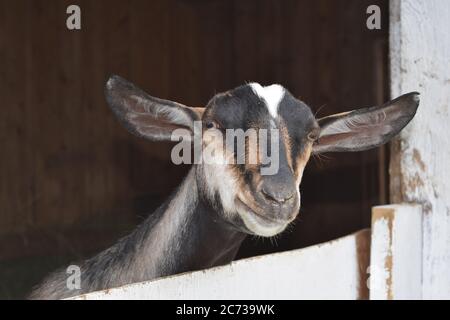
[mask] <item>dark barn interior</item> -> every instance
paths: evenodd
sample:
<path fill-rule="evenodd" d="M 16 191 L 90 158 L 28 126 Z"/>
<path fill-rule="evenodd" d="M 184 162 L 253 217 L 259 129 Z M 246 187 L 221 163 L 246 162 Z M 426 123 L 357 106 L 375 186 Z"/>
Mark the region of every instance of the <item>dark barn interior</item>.
<path fill-rule="evenodd" d="M 312 107 L 321 116 L 380 103 L 388 99 L 387 74 L 388 17 L 382 17 L 383 30 L 368 30 L 366 8 L 376 3 L 387 13 L 387 0 L 342 1 L 328 0 L 245 0 L 97 1 L 0 0 L 0 98 L 2 111 L 0 126 L 2 156 L 0 162 L 0 298 L 22 298 L 44 275 L 67 262 L 84 258 L 108 246 L 130 231 L 161 203 L 180 182 L 189 167 L 173 165 L 170 160 L 170 145 L 145 141 L 131 135 L 116 121 L 103 96 L 103 87 L 110 74 L 118 74 L 132 81 L 152 95 L 196 106 L 204 105 L 214 93 L 224 91 L 249 81 L 256 81 L 262 84 L 280 83 Z M 302 209 L 294 228 L 274 240 L 248 238 L 239 254 L 239 258 L 304 247 L 333 239 L 370 226 L 370 206 L 387 202 L 387 148 L 362 153 L 332 154 L 311 160 L 301 184 Z M 78 4 L 82 11 L 82 30 L 72 32 L 65 27 L 66 9 L 69 4 Z"/>

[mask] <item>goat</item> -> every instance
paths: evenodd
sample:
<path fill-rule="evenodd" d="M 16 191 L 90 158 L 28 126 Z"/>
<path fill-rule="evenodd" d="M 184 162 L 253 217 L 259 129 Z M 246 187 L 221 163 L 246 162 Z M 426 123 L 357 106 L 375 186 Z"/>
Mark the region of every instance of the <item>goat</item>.
<path fill-rule="evenodd" d="M 107 102 L 119 120 L 131 133 L 149 140 L 170 140 L 173 131 L 182 128 L 188 138 L 193 138 L 194 122 L 200 121 L 203 135 L 200 145 L 213 149 L 217 158 L 236 157 L 236 149 L 227 147 L 224 151 L 208 139 L 214 132 L 221 132 L 227 129 L 279 129 L 278 145 L 279 161 L 277 173 L 270 175 L 261 175 L 262 163 L 221 164 L 207 163 L 194 164 L 180 186 L 162 205 L 131 233 L 106 250 L 80 264 L 81 272 L 81 289 L 69 290 L 66 285 L 67 274 L 64 269 L 51 274 L 29 296 L 33 299 L 58 299 L 184 272 L 207 268 L 228 263 L 233 260 L 243 240 L 248 234 L 269 237 L 279 234 L 296 218 L 300 207 L 300 184 L 303 172 L 311 154 L 327 152 L 362 151 L 382 145 L 399 133 L 413 119 L 419 104 L 419 94 L 415 92 L 404 95 L 381 106 L 361 109 L 316 119 L 310 108 L 280 85 L 262 86 L 256 83 L 245 84 L 227 92 L 215 95 L 204 108 L 191 108 L 175 102 L 155 98 L 118 76 L 112 76 L 106 84 L 105 91 Z M 254 145 L 246 145 L 246 153 L 250 152 Z"/>

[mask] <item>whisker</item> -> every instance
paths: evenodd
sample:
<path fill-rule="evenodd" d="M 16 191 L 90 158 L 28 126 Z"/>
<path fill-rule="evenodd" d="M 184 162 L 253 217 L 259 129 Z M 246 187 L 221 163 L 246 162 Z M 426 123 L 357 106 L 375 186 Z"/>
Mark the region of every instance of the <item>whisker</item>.
<path fill-rule="evenodd" d="M 333 158 L 320 153 L 315 153 L 317 154 L 313 154 L 313 157 L 316 162 L 317 163 L 321 166 L 322 166 L 328 162 L 329 162 L 334 159 Z"/>
<path fill-rule="evenodd" d="M 328 105 L 325 104 L 321 105 L 315 113 L 314 116 L 316 117 L 321 110 L 327 106 Z"/>

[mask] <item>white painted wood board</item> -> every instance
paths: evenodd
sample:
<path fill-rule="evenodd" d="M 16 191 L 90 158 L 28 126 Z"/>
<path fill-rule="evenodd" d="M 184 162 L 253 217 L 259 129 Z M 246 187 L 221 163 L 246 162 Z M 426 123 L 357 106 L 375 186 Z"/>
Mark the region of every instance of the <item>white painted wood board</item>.
<path fill-rule="evenodd" d="M 370 230 L 364 230 L 355 234 L 336 240 L 322 244 L 302 249 L 256 257 L 233 262 L 227 265 L 206 270 L 183 274 L 155 280 L 92 293 L 76 297 L 75 299 L 221 299 L 355 299 L 367 297 L 366 272 L 368 264 Z"/>

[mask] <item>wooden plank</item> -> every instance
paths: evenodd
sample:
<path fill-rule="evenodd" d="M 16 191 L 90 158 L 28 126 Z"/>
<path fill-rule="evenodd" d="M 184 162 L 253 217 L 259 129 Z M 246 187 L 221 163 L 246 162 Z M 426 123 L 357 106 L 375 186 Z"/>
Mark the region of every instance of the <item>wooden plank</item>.
<path fill-rule="evenodd" d="M 308 104 L 313 102 L 312 98 L 313 82 L 308 75 L 312 75 L 315 71 L 314 59 L 316 51 L 314 45 L 314 37 L 310 35 L 314 34 L 314 3 L 310 1 L 285 0 L 282 5 L 280 21 L 276 23 L 281 24 L 281 28 L 279 37 L 281 40 L 280 66 L 283 86 L 289 89 L 294 95 Z"/>
<path fill-rule="evenodd" d="M 206 104 L 211 97 L 218 92 L 222 92 L 241 84 L 239 83 L 233 83 L 233 69 L 234 65 L 233 46 L 233 38 L 236 32 L 234 29 L 233 10 L 234 6 L 233 1 L 203 1 L 194 6 L 198 14 L 200 25 L 198 29 L 200 41 L 199 42 L 199 58 L 202 60 L 200 72 L 200 103 Z"/>
<path fill-rule="evenodd" d="M 448 175 L 450 168 L 450 146 L 448 142 L 448 126 L 450 119 L 450 93 L 448 89 L 450 84 L 449 70 L 450 62 L 450 39 L 448 35 L 450 16 L 450 2 L 445 0 L 422 1 L 418 0 L 391 1 L 391 35 L 390 39 L 391 75 L 391 89 L 393 97 L 411 91 L 419 91 L 421 95 L 421 103 L 414 120 L 402 133 L 392 149 L 391 170 L 391 201 L 421 203 L 424 212 L 423 231 L 423 299 L 450 299 L 450 186 Z"/>
<path fill-rule="evenodd" d="M 422 235 L 421 231 L 422 219 L 422 211 L 420 205 L 415 205 L 405 204 L 403 205 L 390 205 L 374 207 L 372 211 L 372 231 L 370 273 L 370 297 L 372 300 L 415 299 L 420 299 L 422 295 Z"/>
<path fill-rule="evenodd" d="M 60 151 L 61 132 L 64 128 L 60 105 L 56 95 L 58 79 L 57 69 L 55 67 L 55 61 L 58 61 L 59 46 L 57 46 L 58 40 L 58 28 L 53 27 L 59 22 L 56 6 L 48 6 L 46 1 L 27 1 L 32 18 L 32 22 L 29 26 L 30 30 L 29 44 L 30 48 L 29 58 L 31 62 L 28 66 L 26 76 L 31 83 L 27 95 L 32 120 L 28 128 L 33 150 L 33 159 L 27 159 L 33 167 L 34 179 L 33 184 L 36 191 L 36 200 L 33 206 L 35 213 L 35 224 L 40 225 L 52 225 L 57 221 L 64 221 L 67 211 L 61 216 L 51 209 L 56 207 L 64 202 L 61 190 L 63 186 L 62 180 L 56 179 L 48 170 L 48 158 Z M 41 107 L 45 108 L 45 112 L 42 112 Z"/>
<path fill-rule="evenodd" d="M 29 131 L 25 124 L 29 124 L 30 114 L 27 109 L 28 87 L 26 81 L 29 46 L 26 40 L 29 36 L 27 3 L 23 1 L 16 1 L 12 3 L 0 1 L 0 57 L 1 61 L 0 84 L 0 99 L 3 110 L 0 123 L 0 142 L 2 150 L 2 156 L 0 160 L 0 234 L 7 232 L 12 229 L 19 231 L 18 224 L 22 223 L 26 224 L 33 209 L 35 190 L 32 182 L 33 174 L 32 168 L 26 159 L 32 155 L 29 140 Z M 28 172 L 30 176 L 18 175 L 22 170 Z M 11 11 L 19 12 L 17 17 L 7 13 Z M 17 20 L 23 22 L 18 25 Z"/>
<path fill-rule="evenodd" d="M 199 44 L 201 41 L 199 31 L 200 26 L 199 15 L 194 4 L 184 1 L 170 1 L 170 16 L 173 17 L 170 22 L 168 32 L 170 41 L 169 46 L 170 57 L 169 64 L 170 79 L 169 92 L 169 98 L 178 101 L 183 102 L 184 104 L 196 106 L 205 103 L 198 98 L 201 96 L 201 76 L 202 62 L 200 58 Z"/>
<path fill-rule="evenodd" d="M 368 265 L 369 240 L 370 230 L 364 230 L 355 234 L 330 242 L 303 249 L 246 259 L 233 262 L 227 265 L 206 270 L 178 275 L 151 281 L 133 284 L 118 288 L 101 291 L 72 298 L 89 300 L 106 299 L 284 299 L 358 299 L 367 297 L 365 278 L 365 271 Z"/>
<path fill-rule="evenodd" d="M 237 84 L 242 84 L 246 82 L 258 81 L 262 78 L 260 68 L 258 67 L 259 57 L 259 48 L 258 37 L 253 35 L 259 34 L 255 22 L 255 17 L 259 14 L 258 9 L 259 7 L 254 0 L 246 1 L 239 1 L 234 1 L 233 17 L 233 28 L 235 31 L 233 35 L 233 70 L 234 82 Z"/>

